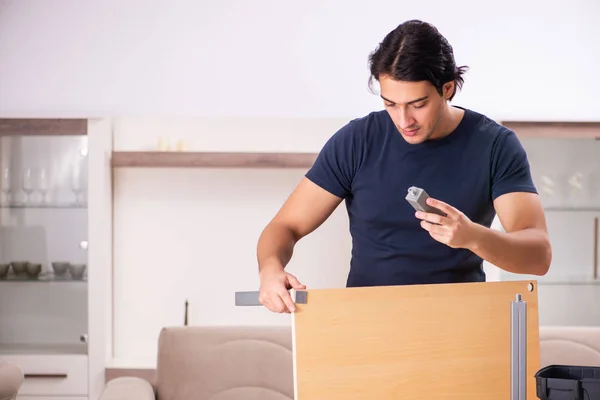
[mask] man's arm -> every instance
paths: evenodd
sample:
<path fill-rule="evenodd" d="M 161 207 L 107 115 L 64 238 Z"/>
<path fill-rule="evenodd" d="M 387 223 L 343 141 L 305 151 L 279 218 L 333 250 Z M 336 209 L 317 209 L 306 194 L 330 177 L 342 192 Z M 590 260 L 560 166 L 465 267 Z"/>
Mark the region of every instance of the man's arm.
<path fill-rule="evenodd" d="M 434 214 L 417 212 L 416 216 L 422 220 L 421 224 L 423 228 L 427 230 L 434 239 L 451 247 L 468 249 L 485 260 L 508 272 L 541 276 L 546 274 L 550 266 L 552 256 L 545 218 L 540 200 L 537 194 L 524 192 L 512 192 L 500 196 L 493 202 L 498 216 L 506 232 L 497 231 L 473 222 L 459 210 L 441 201 L 431 198 L 427 200 L 428 204 L 445 212 L 448 216 L 441 216 Z"/>
<path fill-rule="evenodd" d="M 291 259 L 295 244 L 302 238 L 316 229 L 328 218 L 341 202 L 342 199 L 328 192 L 308 179 L 304 177 L 275 216 L 262 232 L 257 245 L 257 259 L 260 271 L 271 268 L 283 269 Z"/>
<path fill-rule="evenodd" d="M 498 141 L 492 153 L 492 179 L 491 194 L 494 199 L 494 208 L 506 232 L 499 232 L 475 224 L 475 239 L 469 249 L 487 261 L 508 272 L 541 276 L 546 274 L 550 266 L 552 255 L 543 208 L 532 178 L 526 152 L 515 133 L 508 129 Z"/>
<path fill-rule="evenodd" d="M 291 259 L 296 243 L 321 225 L 352 191 L 352 184 L 360 158 L 360 144 L 356 138 L 356 132 L 362 132 L 362 130 L 355 131 L 353 123 L 348 123 L 334 134 L 323 147 L 312 166 L 272 220 L 262 232 L 257 245 L 257 258 L 259 266 L 260 286 L 259 301 L 273 312 L 294 312 L 295 306 L 287 289 L 305 289 L 304 285 L 299 282 L 297 278 L 284 270 Z"/>
<path fill-rule="evenodd" d="M 289 288 L 302 289 L 306 288 L 296 277 L 284 271 L 292 256 L 295 244 L 302 238 L 316 229 L 329 217 L 342 200 L 314 183 L 305 176 L 276 215 L 263 231 L 259 239 L 257 247 L 257 253 L 260 281 L 259 301 L 273 312 L 293 312 L 295 308 L 293 301 L 288 291 Z"/>
<path fill-rule="evenodd" d="M 549 269 L 552 257 L 552 252 L 547 229 L 545 217 L 539 196 L 533 193 L 517 192 L 502 195 L 493 202 L 499 219 L 506 232 L 497 231 L 475 224 L 474 233 L 475 239 L 469 249 L 485 260 L 508 272 L 524 274 L 545 275 Z"/>
<path fill-rule="evenodd" d="M 428 199 L 428 204 L 445 212 L 448 217 L 441 217 L 434 214 L 417 213 L 417 217 L 423 220 L 421 224 L 433 238 L 454 248 L 465 248 L 498 267 L 509 272 L 522 274 L 545 275 L 550 268 L 552 253 L 542 205 L 531 176 L 527 154 L 513 131 L 506 130 L 494 146 L 491 156 L 491 172 L 492 182 L 490 194 L 494 200 L 494 208 L 506 232 L 499 232 L 473 222 L 459 210 L 437 199 Z"/>
<path fill-rule="evenodd" d="M 506 232 L 497 231 L 473 222 L 459 210 L 441 201 L 431 198 L 427 200 L 428 204 L 445 212 L 448 216 L 417 212 L 416 216 L 423 220 L 420 225 L 427 230 L 434 239 L 451 247 L 468 249 L 485 260 L 508 272 L 523 274 L 545 275 L 550 267 L 552 255 L 543 209 L 538 195 L 534 193 L 522 192 L 512 192 L 500 196 L 493 202 L 496 212 Z"/>

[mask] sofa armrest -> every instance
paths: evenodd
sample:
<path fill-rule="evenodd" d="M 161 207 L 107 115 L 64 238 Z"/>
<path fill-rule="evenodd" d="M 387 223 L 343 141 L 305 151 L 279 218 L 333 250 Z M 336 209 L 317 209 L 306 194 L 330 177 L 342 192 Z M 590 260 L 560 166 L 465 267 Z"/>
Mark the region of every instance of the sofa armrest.
<path fill-rule="evenodd" d="M 0 361 L 0 400 L 10 399 L 14 399 L 24 380 L 24 374 L 21 368 L 15 364 L 7 362 Z"/>
<path fill-rule="evenodd" d="M 154 388 L 149 382 L 143 379 L 135 377 L 119 377 L 108 382 L 100 395 L 99 400 L 156 400 Z"/>

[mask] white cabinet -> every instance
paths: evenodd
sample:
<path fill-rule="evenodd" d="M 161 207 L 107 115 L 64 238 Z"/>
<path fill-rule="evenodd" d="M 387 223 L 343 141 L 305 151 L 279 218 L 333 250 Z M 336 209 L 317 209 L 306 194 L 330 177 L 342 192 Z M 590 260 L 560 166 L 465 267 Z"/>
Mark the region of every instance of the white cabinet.
<path fill-rule="evenodd" d="M 88 357 L 85 355 L 56 355 L 1 355 L 0 359 L 17 364 L 22 368 L 25 375 L 25 380 L 19 392 L 20 396 L 87 396 L 88 390 L 87 361 Z"/>
<path fill-rule="evenodd" d="M 24 370 L 26 378 L 19 393 L 18 400 L 78 400 L 97 399 L 104 385 L 104 366 L 109 350 L 107 309 L 111 307 L 109 286 L 111 250 L 111 215 L 110 156 L 112 141 L 111 122 L 105 119 L 0 119 L 0 360 L 12 361 Z"/>

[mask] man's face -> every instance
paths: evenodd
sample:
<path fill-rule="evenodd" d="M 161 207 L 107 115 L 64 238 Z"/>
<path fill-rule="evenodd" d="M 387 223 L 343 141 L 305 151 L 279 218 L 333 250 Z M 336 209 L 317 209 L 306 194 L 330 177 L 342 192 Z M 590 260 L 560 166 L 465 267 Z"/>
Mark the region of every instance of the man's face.
<path fill-rule="evenodd" d="M 381 92 L 385 107 L 392 120 L 404 139 L 411 144 L 418 144 L 430 139 L 435 139 L 439 134 L 440 122 L 445 115 L 447 94 L 451 93 L 453 87 L 451 83 L 444 87 L 445 91 L 443 98 L 429 81 L 412 82 L 395 80 L 383 74 L 379 80 Z"/>

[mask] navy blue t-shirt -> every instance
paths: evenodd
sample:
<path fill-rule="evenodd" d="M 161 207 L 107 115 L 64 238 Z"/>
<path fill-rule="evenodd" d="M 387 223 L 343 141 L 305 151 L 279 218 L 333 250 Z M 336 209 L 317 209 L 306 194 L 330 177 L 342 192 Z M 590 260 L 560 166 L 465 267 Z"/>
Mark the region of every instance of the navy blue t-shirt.
<path fill-rule="evenodd" d="M 482 259 L 469 250 L 452 248 L 435 240 L 422 228 L 413 208 L 405 199 L 409 186 L 422 187 L 430 196 L 445 202 L 461 211 L 474 222 L 490 227 L 495 215 L 493 199 L 510 192 L 537 192 L 531 177 L 527 156 L 515 133 L 483 115 L 465 108 L 464 116 L 455 130 L 444 138 L 424 142 L 416 145 L 407 143 L 398 131 L 385 110 L 371 113 L 365 117 L 353 120 L 339 130 L 327 141 L 306 177 L 332 194 L 345 199 L 352 242 L 352 255 L 347 287 L 416 284 L 473 282 L 485 281 Z"/>

